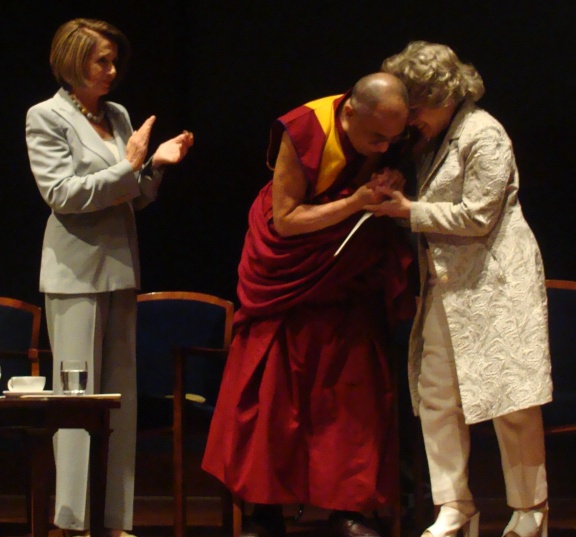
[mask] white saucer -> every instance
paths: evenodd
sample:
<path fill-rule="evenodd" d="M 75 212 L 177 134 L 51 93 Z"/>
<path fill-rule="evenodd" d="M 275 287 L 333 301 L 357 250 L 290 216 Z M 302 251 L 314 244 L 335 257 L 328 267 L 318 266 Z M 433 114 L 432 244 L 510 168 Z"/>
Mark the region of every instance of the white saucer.
<path fill-rule="evenodd" d="M 24 392 L 6 390 L 2 392 L 6 397 L 15 398 L 26 396 L 40 396 L 53 395 L 53 391 L 51 390 L 36 391 Z"/>

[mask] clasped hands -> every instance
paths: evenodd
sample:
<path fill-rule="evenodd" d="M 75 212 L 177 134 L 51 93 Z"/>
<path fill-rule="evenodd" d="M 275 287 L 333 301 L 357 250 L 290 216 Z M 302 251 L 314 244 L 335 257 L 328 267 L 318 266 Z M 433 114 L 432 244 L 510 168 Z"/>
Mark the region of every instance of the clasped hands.
<path fill-rule="evenodd" d="M 373 213 L 376 216 L 387 216 L 397 218 L 409 218 L 410 214 L 411 201 L 403 194 L 405 179 L 401 172 L 394 169 L 386 168 L 377 172 L 373 173 L 370 179 L 363 187 L 365 196 L 363 210 Z"/>
<path fill-rule="evenodd" d="M 170 164 L 176 164 L 182 160 L 194 142 L 194 137 L 192 133 L 188 131 L 184 131 L 179 135 L 159 145 L 152 158 L 152 166 L 157 167 Z M 128 141 L 126 148 L 126 157 L 132 166 L 133 171 L 137 171 L 141 169 L 144 163 L 148 150 L 148 146 L 152 128 L 157 116 L 150 116 L 142 125 L 138 130 L 134 131 Z"/>

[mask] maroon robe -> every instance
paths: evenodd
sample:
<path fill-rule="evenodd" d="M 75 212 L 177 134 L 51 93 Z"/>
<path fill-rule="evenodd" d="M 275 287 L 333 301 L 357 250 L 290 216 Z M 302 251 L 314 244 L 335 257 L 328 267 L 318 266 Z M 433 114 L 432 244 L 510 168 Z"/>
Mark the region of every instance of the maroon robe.
<path fill-rule="evenodd" d="M 235 319 L 235 331 L 202 465 L 234 493 L 246 501 L 258 503 L 306 503 L 329 509 L 361 511 L 375 509 L 397 497 L 397 438 L 394 423 L 391 381 L 386 360 L 386 348 L 390 324 L 396 314 L 407 316 L 413 313 L 406 281 L 406 269 L 412 258 L 401 233 L 390 220 L 372 217 L 365 222 L 336 258 L 334 253 L 358 218 L 358 214 L 331 228 L 284 239 L 276 233 L 272 219 L 272 182 L 263 188 L 250 210 L 249 225 L 239 268 L 238 294 L 241 304 Z M 308 202 L 322 203 L 351 194 L 350 179 L 355 173 L 360 155 L 352 154 L 351 164 L 331 188 Z"/>

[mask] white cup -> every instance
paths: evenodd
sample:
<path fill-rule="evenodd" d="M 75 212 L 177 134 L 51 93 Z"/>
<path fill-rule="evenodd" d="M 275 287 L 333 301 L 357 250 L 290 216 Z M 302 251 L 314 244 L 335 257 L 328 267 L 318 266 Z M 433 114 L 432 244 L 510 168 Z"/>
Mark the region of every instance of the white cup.
<path fill-rule="evenodd" d="M 46 381 L 46 377 L 42 376 L 15 376 L 9 379 L 7 386 L 9 391 L 22 393 L 33 392 L 39 392 L 44 389 Z"/>

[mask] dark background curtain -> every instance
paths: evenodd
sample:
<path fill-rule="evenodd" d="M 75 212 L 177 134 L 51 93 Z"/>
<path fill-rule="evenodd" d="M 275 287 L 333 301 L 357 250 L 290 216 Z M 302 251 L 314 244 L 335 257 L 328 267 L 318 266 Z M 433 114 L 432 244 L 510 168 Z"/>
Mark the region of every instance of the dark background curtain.
<path fill-rule="evenodd" d="M 575 279 L 574 154 L 576 18 L 576 3 L 572 0 L 460 0 L 351 0 L 248 0 L 80 1 L 2 0 L 0 13 L 2 66 L 0 119 L 2 139 L 0 165 L 0 294 L 43 304 L 37 289 L 42 237 L 48 210 L 37 191 L 28 163 L 24 133 L 25 113 L 30 106 L 53 95 L 57 89 L 48 65 L 49 44 L 57 26 L 78 16 L 106 19 L 124 31 L 134 47 L 129 75 L 110 98 L 127 106 L 135 128 L 150 114 L 157 114 L 151 147 L 187 128 L 195 133 L 196 144 L 184 163 L 167 171 L 158 201 L 138 215 L 144 290 L 193 290 L 216 294 L 236 301 L 236 271 L 247 222 L 247 211 L 257 191 L 271 176 L 264 163 L 270 125 L 273 119 L 297 105 L 322 96 L 345 92 L 359 77 L 377 70 L 384 58 L 401 50 L 410 40 L 423 39 L 445 43 L 480 70 L 488 91 L 479 103 L 503 123 L 513 141 L 521 175 L 520 197 L 526 217 L 540 242 L 548 278 Z"/>

